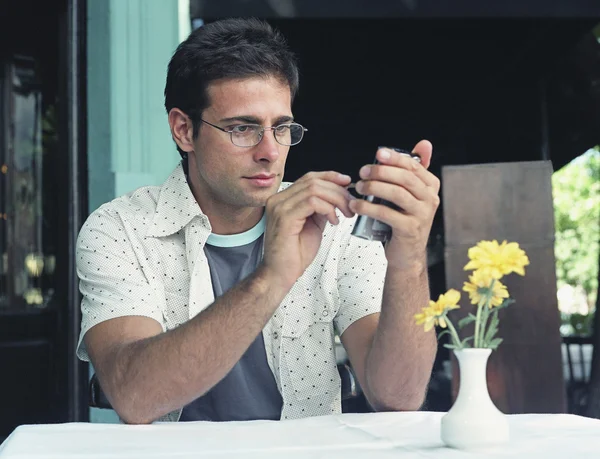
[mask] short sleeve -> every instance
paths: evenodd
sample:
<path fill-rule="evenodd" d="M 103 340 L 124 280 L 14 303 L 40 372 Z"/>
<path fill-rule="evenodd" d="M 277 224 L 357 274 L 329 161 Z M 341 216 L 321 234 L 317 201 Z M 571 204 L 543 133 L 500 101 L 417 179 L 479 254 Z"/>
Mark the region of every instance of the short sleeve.
<path fill-rule="evenodd" d="M 90 361 L 83 340 L 86 332 L 95 325 L 113 318 L 128 316 L 144 316 L 157 320 L 165 330 L 164 311 L 164 299 L 155 294 L 146 277 L 133 249 L 131 237 L 135 237 L 127 229 L 119 217 L 105 210 L 101 207 L 87 219 L 78 236 L 76 251 L 76 265 L 80 291 L 82 295 L 81 310 L 82 316 L 81 329 L 77 352 L 78 357 L 83 360 Z"/>
<path fill-rule="evenodd" d="M 383 246 L 380 242 L 364 240 L 354 236 L 348 235 L 345 246 L 338 264 L 338 289 L 340 306 L 335 318 L 335 325 L 340 335 L 354 322 L 365 316 L 381 311 L 382 296 L 387 266 L 387 262 Z"/>

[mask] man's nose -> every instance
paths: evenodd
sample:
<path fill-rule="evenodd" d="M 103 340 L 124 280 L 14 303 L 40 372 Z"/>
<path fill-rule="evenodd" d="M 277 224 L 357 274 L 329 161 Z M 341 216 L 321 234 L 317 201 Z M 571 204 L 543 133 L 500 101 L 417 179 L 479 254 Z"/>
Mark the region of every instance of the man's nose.
<path fill-rule="evenodd" d="M 273 128 L 265 128 L 262 139 L 259 144 L 254 148 L 256 148 L 254 157 L 256 161 L 265 160 L 272 162 L 276 161 L 280 155 L 280 151 L 279 151 L 282 146 L 276 141 L 274 134 Z"/>

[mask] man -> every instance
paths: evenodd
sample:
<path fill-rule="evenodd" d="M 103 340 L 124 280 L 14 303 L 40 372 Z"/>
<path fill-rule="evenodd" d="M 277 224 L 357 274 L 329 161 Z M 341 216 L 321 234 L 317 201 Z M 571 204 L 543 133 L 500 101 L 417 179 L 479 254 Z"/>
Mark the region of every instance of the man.
<path fill-rule="evenodd" d="M 340 382 L 336 367 L 334 337 L 337 330 L 368 401 L 377 410 L 417 410 L 423 401 L 436 350 L 436 339 L 414 324 L 413 315 L 429 301 L 425 247 L 438 201 L 439 180 L 427 171 L 433 147 L 423 140 L 413 150 L 422 157 L 422 164 L 384 148 L 376 152 L 382 166 L 367 165 L 361 169 L 357 191 L 395 202 L 403 211 L 352 198 L 347 189 L 351 179 L 334 171 L 308 173 L 293 184 L 281 184 L 289 148 L 301 141 L 305 128 L 294 122 L 291 107 L 298 85 L 298 69 L 281 35 L 259 20 L 232 19 L 209 24 L 195 31 L 178 48 L 169 65 L 164 99 L 172 135 L 183 160 L 162 187 L 144 187 L 102 206 L 89 217 L 79 236 L 77 259 L 82 295 L 82 328 L 78 356 L 93 363 L 100 382 L 113 407 L 126 423 L 146 423 L 158 420 L 192 420 L 287 419 L 341 412 Z M 373 217 L 392 226 L 392 237 L 385 247 L 350 235 L 356 213 Z"/>

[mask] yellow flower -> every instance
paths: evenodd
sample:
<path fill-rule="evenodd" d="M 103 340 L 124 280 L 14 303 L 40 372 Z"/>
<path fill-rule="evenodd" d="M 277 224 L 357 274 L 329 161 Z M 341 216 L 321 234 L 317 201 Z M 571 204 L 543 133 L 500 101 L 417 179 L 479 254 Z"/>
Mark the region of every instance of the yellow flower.
<path fill-rule="evenodd" d="M 445 294 L 440 295 L 437 301 L 430 300 L 429 305 L 423 308 L 421 313 L 415 314 L 416 325 L 424 325 L 424 329 L 426 332 L 432 329 L 434 325 L 438 325 L 445 329 L 447 326 L 445 315 L 448 310 L 460 308 L 457 303 L 460 299 L 460 292 L 454 289 L 451 289 Z"/>
<path fill-rule="evenodd" d="M 481 270 L 495 279 L 499 279 L 508 274 L 515 272 L 520 275 L 525 275 L 524 267 L 529 265 L 529 260 L 525 252 L 519 247 L 518 243 L 514 242 L 508 243 L 504 240 L 501 245 L 495 240 L 491 241 L 480 241 L 476 246 L 469 249 L 468 254 L 470 260 L 463 270 Z"/>
<path fill-rule="evenodd" d="M 485 270 L 476 270 L 469 278 L 469 282 L 464 282 L 463 291 L 468 292 L 472 304 L 478 304 L 488 295 L 491 284 L 494 279 L 490 272 Z M 489 307 L 500 306 L 504 300 L 509 297 L 507 287 L 498 280 L 495 280 L 492 290 L 492 294 Z"/>

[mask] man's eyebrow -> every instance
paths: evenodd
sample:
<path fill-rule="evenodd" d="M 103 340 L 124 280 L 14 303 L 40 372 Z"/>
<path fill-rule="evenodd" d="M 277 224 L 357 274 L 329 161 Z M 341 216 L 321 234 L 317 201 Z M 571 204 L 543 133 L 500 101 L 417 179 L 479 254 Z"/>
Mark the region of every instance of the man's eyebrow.
<path fill-rule="evenodd" d="M 261 124 L 261 120 L 256 117 L 252 116 L 236 116 L 234 117 L 224 118 L 219 121 L 223 123 L 236 122 L 241 122 L 255 124 Z M 295 119 L 291 116 L 282 116 L 276 119 L 274 126 L 284 123 L 292 122 Z"/>
<path fill-rule="evenodd" d="M 277 118 L 277 119 L 274 124 L 275 126 L 280 124 L 293 122 L 294 120 L 293 116 L 284 116 Z"/>
<path fill-rule="evenodd" d="M 258 118 L 251 116 L 236 116 L 234 117 L 224 118 L 219 121 L 224 123 L 231 122 L 236 122 L 234 121 L 249 123 L 256 124 L 260 124 L 260 120 Z"/>

